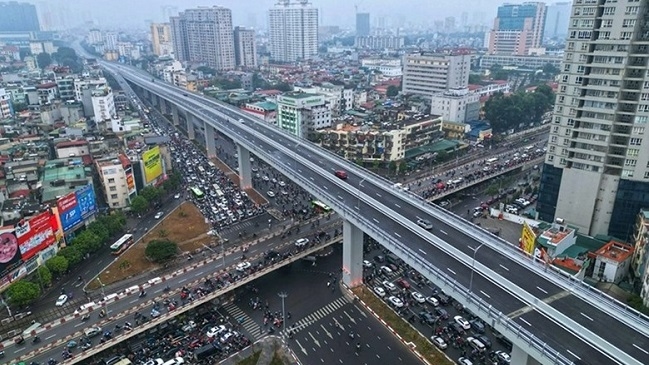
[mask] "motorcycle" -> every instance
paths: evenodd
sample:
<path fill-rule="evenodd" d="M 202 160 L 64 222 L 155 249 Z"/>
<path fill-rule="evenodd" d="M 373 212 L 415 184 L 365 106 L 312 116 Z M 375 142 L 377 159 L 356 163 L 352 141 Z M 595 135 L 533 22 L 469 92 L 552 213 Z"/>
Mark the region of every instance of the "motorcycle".
<path fill-rule="evenodd" d="M 35 343 L 41 342 L 39 341 L 41 340 L 39 336 L 34 336 L 32 342 L 32 343 L 36 344 Z"/>
<path fill-rule="evenodd" d="M 165 293 L 170 291 L 171 289 L 168 285 L 163 289 L 163 293 L 164 291 Z"/>
<path fill-rule="evenodd" d="M 147 293 L 145 292 L 147 291 L 141 291 L 139 294 L 139 298 L 141 298 L 145 297 Z"/>

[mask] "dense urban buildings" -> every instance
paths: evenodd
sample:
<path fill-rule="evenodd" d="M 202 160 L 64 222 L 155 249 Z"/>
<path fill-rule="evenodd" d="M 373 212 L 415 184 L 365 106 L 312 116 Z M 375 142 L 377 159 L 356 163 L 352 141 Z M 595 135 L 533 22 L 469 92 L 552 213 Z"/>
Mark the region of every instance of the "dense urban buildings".
<path fill-rule="evenodd" d="M 164 56 L 173 54 L 173 49 L 171 33 L 171 28 L 170 23 L 151 23 L 151 37 L 153 53 L 158 56 Z"/>
<path fill-rule="evenodd" d="M 504 54 L 527 55 L 531 49 L 541 47 L 544 30 L 546 11 L 546 3 L 536 2 L 520 4 L 506 4 L 499 6 L 493 29 L 490 33 L 489 40 L 489 53 L 494 54 Z"/>
<path fill-rule="evenodd" d="M 480 94 L 471 92 L 466 88 L 460 88 L 456 89 L 451 89 L 433 95 L 431 101 L 431 114 L 440 115 L 443 121 L 461 122 L 465 123 L 479 118 L 480 110 Z"/>
<path fill-rule="evenodd" d="M 355 39 L 355 47 L 359 48 L 363 48 L 375 50 L 394 49 L 399 49 L 405 46 L 405 38 L 398 36 L 357 36 Z"/>
<path fill-rule="evenodd" d="M 27 3 L 12 2 L 0 2 L 0 32 L 35 32 L 40 31 L 39 19 L 34 5 Z"/>
<path fill-rule="evenodd" d="M 257 66 L 257 50 L 256 45 L 255 30 L 237 26 L 234 30 L 235 62 L 237 67 L 249 68 L 253 68 Z"/>
<path fill-rule="evenodd" d="M 176 16 L 171 18 L 172 39 L 175 58 L 180 61 L 203 63 L 219 71 L 234 69 L 236 65 L 235 60 L 234 40 L 231 10 L 217 6 L 212 7 L 200 7 L 196 9 L 188 9 Z"/>
<path fill-rule="evenodd" d="M 649 30 L 646 24 L 647 11 L 646 2 L 588 2 L 576 1 L 572 8 L 569 32 L 552 122 L 537 208 L 541 219 L 548 221 L 560 218 L 590 235 L 605 234 L 626 239 L 633 233 L 632 225 L 640 209 L 649 206 L 649 141 L 645 136 L 649 114 L 649 77 L 647 70 L 649 55 Z"/>
<path fill-rule="evenodd" d="M 319 24 L 318 11 L 308 0 L 300 0 L 296 3 L 289 0 L 279 0 L 275 6 L 269 12 L 270 56 L 272 60 L 280 62 L 293 62 L 300 60 L 308 59 L 318 54 L 318 28 Z"/>
<path fill-rule="evenodd" d="M 463 88 L 467 86 L 468 82 L 471 64 L 471 55 L 464 53 L 434 54 L 421 53 L 404 55 L 402 89 L 404 93 L 420 95 L 430 98 L 434 94 L 451 89 Z"/>
<path fill-rule="evenodd" d="M 356 13 L 356 36 L 369 36 L 370 34 L 370 14 L 368 13 Z"/>

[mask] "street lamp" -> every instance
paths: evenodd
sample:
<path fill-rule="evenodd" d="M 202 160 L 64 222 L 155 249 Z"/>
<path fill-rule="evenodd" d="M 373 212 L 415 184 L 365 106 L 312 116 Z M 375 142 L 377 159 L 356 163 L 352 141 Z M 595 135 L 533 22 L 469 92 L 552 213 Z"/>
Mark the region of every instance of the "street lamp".
<path fill-rule="evenodd" d="M 281 292 L 277 295 L 281 298 L 282 302 L 282 322 L 283 328 L 282 333 L 282 337 L 285 341 L 286 331 L 286 324 L 285 305 L 285 298 L 289 295 L 285 292 Z"/>
<path fill-rule="evenodd" d="M 357 195 L 357 207 L 356 205 L 357 210 L 360 210 L 360 196 L 361 192 L 360 187 L 361 189 L 362 184 L 366 179 L 366 177 L 363 178 L 363 179 L 359 181 Z"/>
<path fill-rule="evenodd" d="M 104 300 L 106 298 L 105 291 L 105 286 L 101 280 L 99 276 L 97 276 L 96 279 L 99 283 L 101 286 L 102 297 L 102 301 L 104 305 L 106 311 L 106 315 L 108 318 L 108 302 Z"/>
<path fill-rule="evenodd" d="M 472 288 L 474 272 L 474 268 L 476 255 L 478 251 L 485 243 L 483 241 L 477 248 L 473 249 L 473 255 L 471 269 L 470 281 L 468 290 L 470 294 L 472 292 Z"/>

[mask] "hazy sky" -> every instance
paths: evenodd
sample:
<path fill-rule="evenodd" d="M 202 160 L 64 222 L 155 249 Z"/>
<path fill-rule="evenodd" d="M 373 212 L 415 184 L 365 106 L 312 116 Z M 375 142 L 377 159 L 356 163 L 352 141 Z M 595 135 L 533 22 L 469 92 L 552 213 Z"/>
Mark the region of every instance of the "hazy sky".
<path fill-rule="evenodd" d="M 274 5 L 276 0 L 222 0 L 216 1 L 194 0 L 33 0 L 25 0 L 38 6 L 43 4 L 50 9 L 53 17 L 59 16 L 61 5 L 65 3 L 73 17 L 88 20 L 92 19 L 101 26 L 126 25 L 144 25 L 145 20 L 162 21 L 162 6 L 167 5 L 176 7 L 179 11 L 196 6 L 223 6 L 232 9 L 234 25 L 264 27 L 266 23 L 266 11 Z M 505 2 L 521 3 L 525 1 L 499 0 L 462 0 L 458 1 L 438 0 L 311 0 L 320 10 L 323 25 L 353 26 L 354 22 L 354 5 L 358 5 L 359 11 L 368 11 L 373 19 L 383 16 L 391 19 L 420 24 L 444 18 L 448 16 L 455 16 L 459 25 L 462 13 L 467 12 L 469 23 L 481 20 L 488 24 L 492 23 L 498 6 Z M 545 1 L 551 3 L 556 1 Z"/>

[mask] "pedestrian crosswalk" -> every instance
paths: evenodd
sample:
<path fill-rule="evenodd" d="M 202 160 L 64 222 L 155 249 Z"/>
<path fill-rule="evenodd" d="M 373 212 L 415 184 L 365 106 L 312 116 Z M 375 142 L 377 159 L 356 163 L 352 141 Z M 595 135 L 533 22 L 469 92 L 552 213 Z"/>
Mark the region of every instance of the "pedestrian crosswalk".
<path fill-rule="evenodd" d="M 231 302 L 223 307 L 229 315 L 243 327 L 248 333 L 249 337 L 253 342 L 261 338 L 264 333 L 261 330 L 260 325 L 256 323 L 246 313 L 241 310 L 238 306 Z"/>
<path fill-rule="evenodd" d="M 223 229 L 219 231 L 220 236 L 227 236 L 232 235 L 245 230 L 247 233 L 251 233 L 255 231 L 255 224 L 254 219 L 248 219 L 248 220 L 241 222 L 229 227 Z"/>
<path fill-rule="evenodd" d="M 287 328 L 287 332 L 291 331 L 290 332 L 294 334 L 309 326 L 314 323 L 335 311 L 341 308 L 351 302 L 345 297 L 341 297 L 322 307 L 296 322 L 289 328 Z"/>

